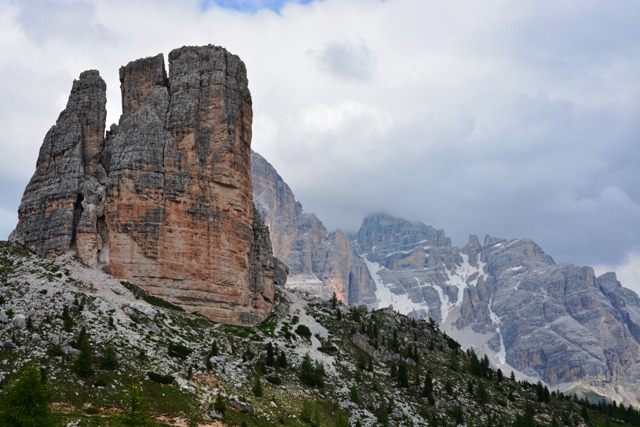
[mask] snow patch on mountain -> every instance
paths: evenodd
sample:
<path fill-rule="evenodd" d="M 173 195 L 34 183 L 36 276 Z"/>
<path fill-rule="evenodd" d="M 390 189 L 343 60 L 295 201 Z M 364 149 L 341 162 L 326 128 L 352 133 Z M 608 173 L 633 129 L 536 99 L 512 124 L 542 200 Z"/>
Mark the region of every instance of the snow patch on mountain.
<path fill-rule="evenodd" d="M 493 295 L 492 295 L 488 305 L 489 315 L 492 322 L 496 327 L 496 333 L 498 334 L 500 342 L 500 350 L 494 355 L 498 358 L 500 365 L 506 365 L 506 350 L 500 328 L 500 317 L 492 310 L 493 300 Z"/>
<path fill-rule="evenodd" d="M 409 313 L 420 308 L 424 308 L 422 304 L 417 304 L 412 301 L 407 294 L 396 294 L 390 288 L 394 284 L 385 284 L 381 279 L 379 273 L 384 267 L 378 263 L 369 261 L 366 257 L 362 257 L 376 286 L 376 301 L 375 308 L 385 308 L 390 307 L 399 313 L 407 315 Z"/>

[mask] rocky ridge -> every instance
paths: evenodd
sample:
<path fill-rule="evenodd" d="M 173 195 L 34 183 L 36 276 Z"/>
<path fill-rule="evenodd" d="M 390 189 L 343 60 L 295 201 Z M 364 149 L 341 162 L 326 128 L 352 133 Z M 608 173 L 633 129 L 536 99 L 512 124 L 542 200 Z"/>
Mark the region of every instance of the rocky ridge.
<path fill-rule="evenodd" d="M 454 247 L 442 230 L 383 214 L 376 214 L 365 217 L 359 232 L 349 238 L 349 248 L 342 251 L 339 259 L 347 259 L 346 253 L 353 257 L 344 269 L 365 265 L 367 270 L 351 269 L 351 276 L 363 278 L 360 292 L 346 293 L 346 301 L 354 305 L 364 304 L 371 308 L 390 308 L 416 319 L 435 319 L 445 331 L 465 346 L 490 356 L 491 362 L 506 371 L 513 370 L 520 378 L 539 379 L 555 388 L 605 396 L 609 398 L 636 404 L 640 401 L 640 369 L 639 350 L 640 300 L 634 292 L 623 287 L 612 272 L 596 278 L 592 268 L 557 263 L 530 239 L 500 239 L 487 236 L 482 244 L 477 236 L 472 236 L 463 248 Z M 260 209 L 267 223 L 283 221 L 287 226 L 270 226 L 273 239 L 278 241 L 280 233 L 307 237 L 307 231 L 281 213 L 289 210 L 295 198 L 286 184 L 280 183 L 262 191 L 273 200 L 279 200 L 283 207 Z M 305 287 L 305 294 L 325 296 L 333 290 L 344 297 L 344 282 L 331 282 L 323 271 L 307 268 L 304 272 L 313 272 L 318 281 Z M 285 261 L 316 257 L 324 252 L 313 246 L 290 246 Z M 253 170 L 253 180 L 257 180 L 262 170 Z M 256 203 L 261 206 L 260 195 L 256 193 Z"/>
<path fill-rule="evenodd" d="M 250 174 L 252 107 L 245 67 L 238 57 L 219 47 L 185 47 L 170 51 L 168 76 L 162 55 L 136 60 L 121 68 L 122 117 L 105 135 L 106 105 L 106 85 L 96 70 L 84 72 L 74 84 L 66 108 L 46 136 L 40 151 L 35 173 L 25 191 L 19 210 L 19 222 L 10 239 L 26 244 L 42 256 L 58 256 L 72 252 L 87 264 L 139 285 L 151 293 L 221 322 L 254 324 L 266 317 L 273 303 L 275 281 L 286 277 L 282 266 L 272 255 L 268 233 L 254 207 Z"/>

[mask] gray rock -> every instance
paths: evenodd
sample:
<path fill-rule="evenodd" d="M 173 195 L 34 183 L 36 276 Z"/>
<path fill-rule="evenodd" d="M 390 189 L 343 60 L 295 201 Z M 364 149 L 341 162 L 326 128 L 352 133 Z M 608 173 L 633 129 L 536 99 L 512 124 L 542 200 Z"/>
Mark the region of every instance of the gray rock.
<path fill-rule="evenodd" d="M 355 251 L 346 235 L 339 230 L 330 234 L 315 214 L 304 212 L 302 206 L 295 198 L 292 191 L 273 167 L 259 154 L 252 152 L 252 175 L 254 202 L 270 232 L 274 255 L 284 263 L 288 269 L 289 275 L 287 286 L 305 293 L 328 299 L 335 293 L 343 301 L 355 304 L 376 300 L 373 296 L 374 286 L 366 266 Z"/>
<path fill-rule="evenodd" d="M 19 209 L 19 222 L 12 235 L 12 239 L 26 244 L 40 256 L 61 255 L 74 248 L 77 244 L 79 226 L 82 221 L 82 229 L 90 228 L 92 218 L 87 214 L 84 219 L 82 204 L 100 197 L 92 192 L 106 176 L 99 158 L 103 148 L 106 113 L 106 85 L 97 70 L 84 71 L 73 85 L 66 108 L 60 115 L 55 125 L 49 130 L 41 147 L 36 166 L 36 171 L 26 188 Z"/>
<path fill-rule="evenodd" d="M 123 309 L 128 315 L 133 316 L 141 315 L 150 319 L 154 319 L 157 315 L 158 311 L 148 304 L 143 302 L 138 301 L 134 301 L 127 304 Z"/>
<path fill-rule="evenodd" d="M 14 328 L 23 329 L 26 327 L 26 319 L 25 315 L 21 314 L 17 314 L 12 318 L 11 322 Z"/>
<path fill-rule="evenodd" d="M 232 408 L 236 411 L 242 413 L 250 413 L 252 409 L 250 404 L 246 402 L 241 401 L 237 398 L 232 396 L 229 400 L 229 404 L 231 408 Z"/>
<path fill-rule="evenodd" d="M 390 415 L 391 419 L 397 421 L 401 420 L 404 416 L 403 412 L 398 408 L 394 408 Z"/>

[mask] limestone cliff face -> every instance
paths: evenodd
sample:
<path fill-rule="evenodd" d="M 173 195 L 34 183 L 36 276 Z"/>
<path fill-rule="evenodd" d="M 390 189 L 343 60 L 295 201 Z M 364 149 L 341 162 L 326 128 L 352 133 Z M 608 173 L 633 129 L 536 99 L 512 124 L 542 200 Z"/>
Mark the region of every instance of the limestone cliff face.
<path fill-rule="evenodd" d="M 592 268 L 557 263 L 534 242 L 528 239 L 501 239 L 487 236 L 482 244 L 476 236 L 471 236 L 467 245 L 461 249 L 454 247 L 442 231 L 426 225 L 379 214 L 366 217 L 356 238 L 360 254 L 366 258 L 376 283 L 376 308 L 390 306 L 404 314 L 419 318 L 431 317 L 441 323 L 441 327 L 464 346 L 473 346 L 504 370 L 512 369 L 561 389 L 574 388 L 593 391 L 617 400 L 636 404 L 640 399 L 640 389 L 637 385 L 640 380 L 640 298 L 633 291 L 623 288 L 612 272 L 596 278 Z"/>
<path fill-rule="evenodd" d="M 269 162 L 253 151 L 252 158 L 252 174 L 255 203 L 271 232 L 274 254 L 287 265 L 290 275 L 287 281 L 287 286 L 323 298 L 330 298 L 335 291 L 338 298 L 346 303 L 359 304 L 372 299 L 374 286 L 366 266 L 354 250 L 347 236 L 339 230 L 330 234 L 315 214 L 304 212 L 302 206 L 295 198 L 292 191 Z"/>
<path fill-rule="evenodd" d="M 268 231 L 254 209 L 250 172 L 252 108 L 245 67 L 241 60 L 218 46 L 178 48 L 169 54 L 169 78 L 161 55 L 134 61 L 121 68 L 122 114 L 118 125 L 113 125 L 105 137 L 105 84 L 95 71 L 83 73 L 74 85 L 67 107 L 45 139 L 35 174 L 27 188 L 19 212 L 19 223 L 12 238 L 27 243 L 41 255 L 50 256 L 73 250 L 85 263 L 102 268 L 115 276 L 138 284 L 151 293 L 222 322 L 252 324 L 264 318 L 272 306 L 275 280 L 284 280 L 283 266 L 272 256 Z"/>

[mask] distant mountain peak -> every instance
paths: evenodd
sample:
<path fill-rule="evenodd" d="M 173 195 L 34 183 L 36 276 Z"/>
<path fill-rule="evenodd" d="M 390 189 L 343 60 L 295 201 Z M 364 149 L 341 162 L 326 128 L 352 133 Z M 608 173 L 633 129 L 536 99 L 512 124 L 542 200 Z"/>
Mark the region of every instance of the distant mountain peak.
<path fill-rule="evenodd" d="M 599 394 L 634 403 L 640 402 L 640 357 L 640 298 L 632 291 L 622 287 L 613 273 L 596 278 L 592 268 L 557 263 L 538 245 L 528 238 L 506 239 L 486 235 L 482 244 L 476 235 L 471 235 L 467 244 L 461 249 L 453 246 L 444 231 L 422 223 L 410 221 L 380 212 L 365 216 L 359 231 L 350 237 L 350 242 L 342 242 L 339 252 L 325 239 L 292 221 L 286 227 L 270 228 L 275 240 L 298 236 L 288 248 L 288 260 L 323 260 L 299 271 L 317 279 L 300 286 L 306 295 L 327 297 L 334 291 L 351 304 L 380 309 L 390 307 L 402 314 L 419 319 L 434 318 L 447 333 L 462 344 L 489 356 L 492 363 L 507 371 L 513 370 L 518 376 L 543 381 L 558 388 L 585 387 Z M 268 223 L 280 223 L 280 217 L 274 210 L 263 213 Z M 272 184 L 275 193 L 287 185 Z M 315 215 L 316 229 L 325 229 Z M 260 171 L 254 171 L 254 181 L 261 180 Z M 286 199 L 295 200 L 292 193 Z"/>

